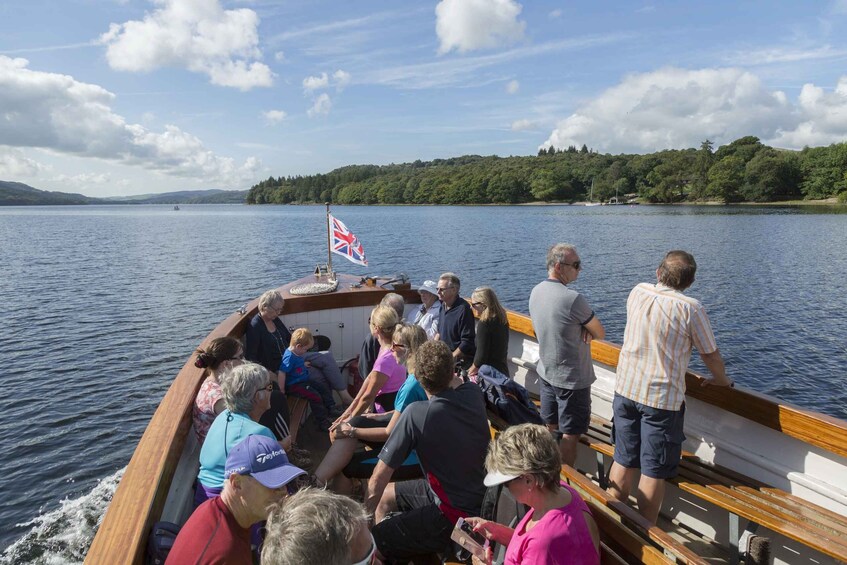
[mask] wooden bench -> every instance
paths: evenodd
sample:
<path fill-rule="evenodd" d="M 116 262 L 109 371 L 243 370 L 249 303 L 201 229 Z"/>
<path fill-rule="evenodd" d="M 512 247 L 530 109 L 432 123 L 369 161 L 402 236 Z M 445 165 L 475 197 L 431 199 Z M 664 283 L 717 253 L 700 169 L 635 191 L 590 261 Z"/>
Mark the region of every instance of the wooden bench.
<path fill-rule="evenodd" d="M 754 533 L 758 526 L 762 526 L 833 558 L 847 562 L 847 518 L 791 494 L 765 484 L 723 467 L 706 462 L 689 452 L 683 452 L 678 475 L 668 481 L 683 491 L 692 494 L 729 512 L 729 539 L 732 552 L 731 558 L 734 563 L 739 559 L 738 546 L 741 535 L 740 518 L 748 521 L 745 530 Z M 593 415 L 589 432 L 582 437 L 582 442 L 598 453 L 598 472 L 601 487 L 605 489 L 607 485 L 607 462 L 613 457 L 614 447 L 610 442 L 611 422 Z"/>
<path fill-rule="evenodd" d="M 597 509 L 592 511 L 596 521 L 598 512 L 611 512 L 618 516 L 622 523 L 642 537 L 650 540 L 662 550 L 665 556 L 678 563 L 689 565 L 707 565 L 708 562 L 683 545 L 657 526 L 650 523 L 633 509 L 610 495 L 577 470 L 567 465 L 562 465 L 561 476 L 573 487 L 580 491 L 587 502 L 591 502 Z"/>

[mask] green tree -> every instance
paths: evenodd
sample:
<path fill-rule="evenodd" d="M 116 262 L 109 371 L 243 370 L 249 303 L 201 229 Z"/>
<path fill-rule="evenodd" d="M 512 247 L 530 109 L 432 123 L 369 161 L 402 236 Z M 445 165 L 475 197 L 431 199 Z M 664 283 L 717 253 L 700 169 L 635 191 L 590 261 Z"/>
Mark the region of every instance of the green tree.
<path fill-rule="evenodd" d="M 739 157 L 734 156 L 730 156 L 717 161 L 710 169 L 708 175 L 707 196 L 723 201 L 725 203 L 734 202 L 739 200 L 739 191 L 743 182 L 745 165 L 743 160 Z"/>
<path fill-rule="evenodd" d="M 747 201 L 765 202 L 795 197 L 799 196 L 799 185 L 801 177 L 798 160 L 793 154 L 785 152 L 781 153 L 771 148 L 767 148 L 758 152 L 745 166 L 744 181 L 740 194 Z"/>
<path fill-rule="evenodd" d="M 558 190 L 555 180 L 555 176 L 551 171 L 544 169 L 540 169 L 533 172 L 530 178 L 530 192 L 533 198 L 537 200 L 549 201 L 556 199 Z"/>

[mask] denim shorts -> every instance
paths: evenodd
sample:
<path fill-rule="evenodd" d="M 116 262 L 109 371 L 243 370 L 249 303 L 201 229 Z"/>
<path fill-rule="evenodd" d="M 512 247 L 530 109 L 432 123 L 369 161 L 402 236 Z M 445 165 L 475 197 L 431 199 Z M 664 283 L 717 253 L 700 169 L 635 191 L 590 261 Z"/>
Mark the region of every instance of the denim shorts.
<path fill-rule="evenodd" d="M 546 424 L 556 425 L 559 432 L 570 435 L 580 435 L 586 433 L 589 427 L 591 412 L 591 387 L 573 390 L 557 387 L 547 382 L 542 378 L 540 382 L 541 416 Z"/>
<path fill-rule="evenodd" d="M 614 461 L 627 468 L 640 468 L 643 475 L 657 479 L 666 479 L 676 476 L 685 437 L 683 430 L 685 407 L 684 402 L 679 411 L 665 410 L 646 406 L 616 394 L 613 401 L 613 412 L 612 441 L 614 445 Z"/>

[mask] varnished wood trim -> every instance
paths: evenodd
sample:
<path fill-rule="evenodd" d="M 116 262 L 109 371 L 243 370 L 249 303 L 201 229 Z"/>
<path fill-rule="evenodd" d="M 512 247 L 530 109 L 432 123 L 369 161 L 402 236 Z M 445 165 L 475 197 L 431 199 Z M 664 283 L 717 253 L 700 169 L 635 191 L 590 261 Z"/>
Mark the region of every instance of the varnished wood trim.
<path fill-rule="evenodd" d="M 737 386 L 731 389 L 712 386 L 701 387 L 703 376 L 689 371 L 686 375 L 687 395 L 785 434 L 843 457 L 847 457 L 847 423 L 839 419 L 804 409 L 776 398 Z M 594 340 L 591 345 L 592 357 L 596 361 L 613 367 L 617 366 L 621 346 L 602 340 Z M 508 311 L 511 330 L 535 338 L 530 318 L 524 314 Z"/>

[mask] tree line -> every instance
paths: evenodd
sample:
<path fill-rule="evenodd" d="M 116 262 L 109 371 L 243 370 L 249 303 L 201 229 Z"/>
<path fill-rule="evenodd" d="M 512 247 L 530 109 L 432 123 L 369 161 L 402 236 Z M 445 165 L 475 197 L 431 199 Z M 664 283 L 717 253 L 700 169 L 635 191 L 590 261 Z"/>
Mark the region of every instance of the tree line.
<path fill-rule="evenodd" d="M 612 196 L 637 198 L 654 203 L 713 201 L 726 203 L 741 202 L 761 202 L 838 197 L 841 202 L 847 202 L 847 143 L 790 151 L 769 147 L 753 136 L 747 136 L 715 149 L 713 142 L 705 139 L 698 148 L 661 151 L 649 154 L 600 154 L 585 146 L 541 149 L 536 156 L 503 157 L 474 155 L 401 164 L 345 166 L 325 174 L 269 178 L 253 186 L 245 199 L 248 204 L 278 203 L 397 204 L 455 204 L 522 203 L 536 201 L 574 202 L 587 200 L 608 201 Z"/>

